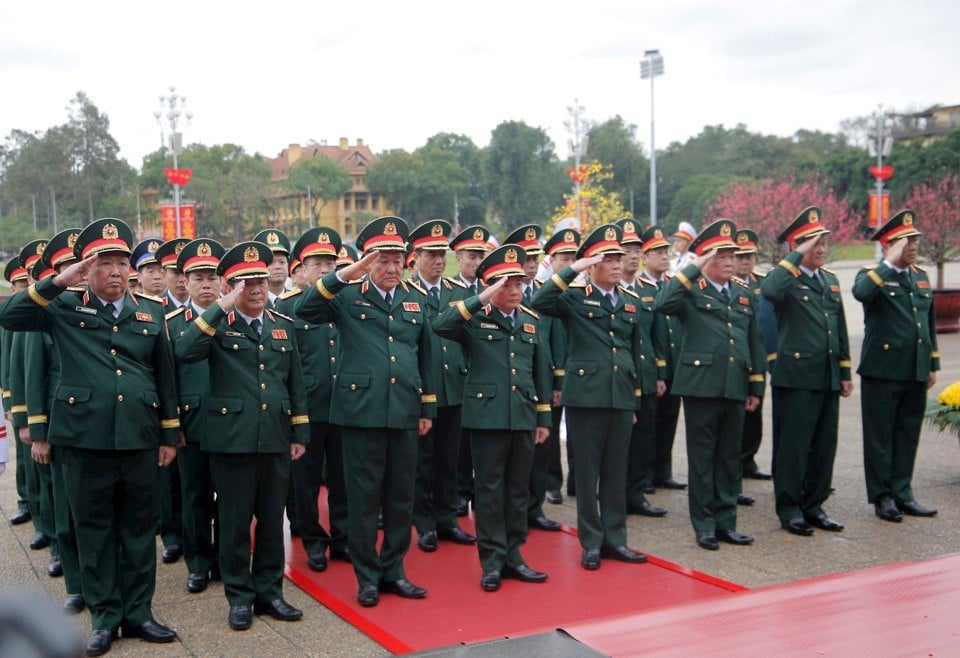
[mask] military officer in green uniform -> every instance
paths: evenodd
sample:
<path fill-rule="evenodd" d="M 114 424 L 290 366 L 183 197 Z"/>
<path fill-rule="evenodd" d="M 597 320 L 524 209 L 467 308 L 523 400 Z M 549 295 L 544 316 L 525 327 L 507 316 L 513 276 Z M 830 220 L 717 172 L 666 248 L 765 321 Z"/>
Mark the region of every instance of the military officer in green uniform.
<path fill-rule="evenodd" d="M 864 305 L 865 333 L 858 372 L 861 376 L 861 396 L 865 474 L 868 499 L 875 507 L 875 512 L 882 520 L 900 522 L 903 514 L 927 517 L 936 515 L 937 510 L 918 504 L 910 487 L 926 402 L 926 391 L 936 383 L 936 372 L 940 369 L 931 286 L 926 272 L 916 266 L 918 240 L 921 233 L 915 226 L 916 214 L 911 210 L 902 210 L 895 215 L 870 238 L 881 243 L 884 255 L 881 263 L 858 271 L 853 288 L 854 297 Z"/>
<path fill-rule="evenodd" d="M 521 279 L 529 275 L 522 264 L 527 260 L 524 249 L 518 245 L 506 244 L 485 257 L 476 270 L 485 287 L 480 294 L 458 301 L 437 319 L 435 331 L 448 338 L 461 341 L 472 365 L 465 381 L 463 424 L 470 432 L 475 478 L 475 500 L 482 589 L 493 592 L 500 588 L 501 577 L 517 578 L 523 582 L 538 583 L 546 581 L 548 574 L 529 568 L 519 550 L 526 540 L 528 498 L 535 446 L 544 443 L 549 432 L 551 371 L 549 349 L 538 332 L 539 315 L 522 305 Z"/>
<path fill-rule="evenodd" d="M 175 461 L 170 469 L 166 469 L 161 473 L 160 488 L 159 526 L 161 539 L 164 547 L 161 557 L 165 565 L 177 562 L 183 554 L 182 485 L 179 464 Z M 161 265 L 165 279 L 165 290 L 161 292 L 159 297 L 168 312 L 181 308 L 188 302 L 189 296 L 185 275 L 178 267 L 178 256 L 189 241 L 187 238 L 178 237 L 164 242 L 154 249 L 153 257 Z M 149 269 L 151 264 L 148 258 L 140 262 Z M 152 246 L 147 242 L 147 254 Z M 138 254 L 134 256 L 143 259 L 142 255 Z M 146 289 L 145 294 L 154 294 Z"/>
<path fill-rule="evenodd" d="M 843 524 L 828 516 L 822 506 L 830 495 L 834 460 L 836 454 L 840 396 L 848 397 L 853 391 L 848 333 L 837 275 L 822 267 L 827 257 L 827 230 L 820 221 L 821 209 L 808 206 L 776 239 L 788 243 L 793 250 L 761 281 L 762 295 L 773 304 L 777 319 L 780 342 L 776 367 L 771 377 L 773 392 L 773 411 L 779 430 L 774 482 L 776 509 L 782 527 L 792 534 L 809 537 L 815 527 L 834 532 L 843 530 Z"/>
<path fill-rule="evenodd" d="M 556 504 L 563 503 L 560 490 L 563 480 L 563 474 L 560 453 L 560 432 L 564 414 L 561 398 L 561 394 L 565 372 L 564 368 L 566 360 L 566 331 L 559 319 L 543 315 L 538 326 L 539 331 L 545 341 L 549 344 L 553 374 L 550 435 L 545 443 L 549 449 L 548 466 L 547 501 Z M 570 228 L 564 228 L 557 231 L 545 244 L 543 248 L 547 256 L 550 272 L 559 271 L 575 262 L 580 242 L 580 233 Z M 568 431 L 566 435 L 567 471 L 567 495 L 575 495 L 575 472 L 574 439 Z"/>
<path fill-rule="evenodd" d="M 18 496 L 17 511 L 10 519 L 11 525 L 18 525 L 28 522 L 33 518 L 28 505 L 26 486 L 26 468 L 28 461 L 23 455 L 24 451 L 18 438 L 14 433 L 11 442 L 15 445 L 16 455 L 15 479 Z M 9 384 L 10 360 L 10 351 L 14 332 L 8 331 L 0 327 L 0 389 L 2 393 L 3 408 L 6 422 L 12 421 L 12 415 L 10 409 L 10 402 L 11 394 Z M 19 254 L 6 261 L 4 272 L 4 277 L 11 285 L 11 292 L 15 293 L 26 289 L 29 284 L 27 271 L 20 263 Z"/>
<path fill-rule="evenodd" d="M 533 462 L 530 479 L 530 498 L 527 513 L 528 527 L 548 531 L 559 531 L 563 528 L 560 523 L 547 517 L 543 509 L 543 503 L 547 496 L 550 461 L 555 445 L 557 462 L 559 465 L 559 435 L 549 435 L 544 442 L 535 444 Z M 529 224 L 517 228 L 504 239 L 504 244 L 512 244 L 522 247 L 527 256 L 522 265 L 524 273 L 521 282 L 523 307 L 530 308 L 530 303 L 540 283 L 535 281 L 535 276 L 538 270 L 540 256 L 544 253 L 540 241 L 542 230 L 539 225 Z M 543 318 L 538 324 L 538 332 L 542 338 L 542 344 L 548 355 L 551 366 L 554 361 L 549 351 L 550 343 L 550 330 L 548 324 L 557 320 L 553 318 Z M 559 482 L 553 482 L 554 495 L 559 495 Z"/>
<path fill-rule="evenodd" d="M 68 496 L 76 524 L 83 596 L 90 608 L 93 629 L 86 646 L 88 655 L 100 655 L 108 651 L 120 626 L 125 636 L 137 636 L 151 642 L 171 642 L 177 634 L 153 620 L 151 608 L 156 572 L 155 532 L 158 465 L 168 467 L 175 455 L 179 431 L 173 360 L 160 302 L 126 292 L 132 231 L 123 221 L 108 218 L 94 221 L 79 234 L 73 249 L 80 261 L 12 296 L 0 309 L 0 324 L 10 329 L 51 332 L 60 361 L 61 377 L 50 412 L 49 443 L 62 446 L 63 465 Z M 67 290 L 85 279 L 90 281 L 83 289 Z"/>
<path fill-rule="evenodd" d="M 289 486 L 291 461 L 302 457 L 309 435 L 306 396 L 293 320 L 267 308 L 267 278 L 272 252 L 264 243 L 252 241 L 238 243 L 223 255 L 216 272 L 228 282 L 229 292 L 195 319 L 176 343 L 177 358 L 187 363 L 208 361 L 211 390 L 204 403 L 204 423 L 200 448 L 210 453 L 211 468 L 217 493 L 220 528 L 219 566 L 229 607 L 228 625 L 235 630 L 245 630 L 252 624 L 251 612 L 284 621 L 298 621 L 303 613 L 282 599 L 284 561 L 283 510 Z M 250 523 L 256 519 L 251 563 Z"/>
<path fill-rule="evenodd" d="M 581 564 L 587 570 L 598 570 L 603 556 L 631 563 L 644 563 L 647 556 L 626 547 L 626 496 L 627 462 L 632 423 L 639 408 L 641 359 L 644 349 L 638 296 L 620 286 L 622 274 L 622 231 L 619 226 L 607 224 L 599 227 L 584 239 L 574 263 L 553 275 L 543 284 L 533 300 L 534 309 L 561 319 L 567 331 L 568 350 L 561 401 L 566 408 L 569 430 L 576 442 L 577 528 L 582 549 Z M 580 272 L 589 271 L 590 284 L 571 285 Z"/>
<path fill-rule="evenodd" d="M 765 338 L 766 330 L 763 314 L 773 312 L 769 302 L 764 299 L 760 291 L 764 274 L 757 272 L 755 268 L 758 250 L 758 236 L 754 230 L 741 228 L 736 232 L 735 241 L 737 243 L 735 276 L 746 283 L 753 291 L 757 298 L 761 314 L 761 330 Z M 742 449 L 742 477 L 760 480 L 772 480 L 771 474 L 759 468 L 756 462 L 756 455 L 762 442 L 763 428 L 762 399 L 759 407 L 753 411 L 745 413 Z M 755 501 L 751 496 L 741 493 L 738 499 L 738 504 L 752 505 Z"/>
<path fill-rule="evenodd" d="M 177 459 L 180 472 L 180 487 L 182 506 L 183 551 L 188 572 L 186 587 L 189 593 L 198 593 L 204 591 L 212 574 L 218 573 L 217 561 L 219 525 L 217 520 L 209 453 L 201 449 L 205 415 L 202 407 L 211 390 L 208 362 L 188 362 L 177 360 L 179 404 L 181 416 L 182 440 Z M 170 337 L 175 345 L 197 319 L 218 300 L 221 281 L 216 269 L 226 250 L 217 242 L 208 238 L 188 242 L 177 256 L 177 269 L 184 273 L 189 297 L 184 305 L 166 314 Z"/>
<path fill-rule="evenodd" d="M 647 463 L 653 487 L 677 490 L 685 490 L 686 484 L 675 479 L 672 472 L 672 452 L 681 401 L 680 397 L 672 394 L 672 385 L 677 359 L 682 343 L 682 327 L 678 319 L 674 316 L 657 313 L 654 323 L 653 336 L 658 357 L 658 369 L 662 369 L 665 385 L 663 394 L 658 398 L 653 423 L 653 447 Z M 637 278 L 642 287 L 643 296 L 653 295 L 654 300 L 669 279 L 667 272 L 670 266 L 669 244 L 661 226 L 651 226 L 641 234 L 643 268 Z"/>
<path fill-rule="evenodd" d="M 407 598 L 425 598 L 427 591 L 408 580 L 402 563 L 410 543 L 418 438 L 429 431 L 436 413 L 436 396 L 433 392 L 432 359 L 425 294 L 401 281 L 408 229 L 403 219 L 383 216 L 369 223 L 357 236 L 357 248 L 366 253 L 359 261 L 326 275 L 303 292 L 296 313 L 307 322 L 336 322 L 341 338 L 341 359 L 332 401 L 330 422 L 342 426 L 343 457 L 348 494 L 348 546 L 359 586 L 357 598 L 361 606 L 377 606 L 381 590 Z M 382 504 L 384 535 L 379 553 L 377 549 L 377 516 Z"/>
<path fill-rule="evenodd" d="M 467 370 L 463 350 L 457 341 L 442 338 L 434 333 L 429 336 L 433 356 L 433 376 L 437 394 L 437 416 L 431 430 L 419 440 L 413 519 L 418 535 L 418 548 L 426 552 L 437 551 L 438 539 L 466 545 L 475 544 L 476 538 L 460 528 L 457 519 L 458 492 L 457 475 L 461 438 L 461 409 L 464 381 Z M 452 304 L 466 297 L 466 287 L 459 279 L 444 277 L 451 227 L 445 220 L 429 220 L 410 233 L 410 246 L 418 264 L 416 275 L 411 279 L 411 283 L 427 295 L 426 309 L 431 322 Z"/>
<path fill-rule="evenodd" d="M 33 521 L 35 532 L 29 543 L 31 549 L 38 550 L 49 547 L 54 538 L 53 523 L 53 512 L 48 499 L 46 508 L 41 509 L 41 475 L 38 463 L 31 456 L 32 451 L 28 425 L 28 408 L 26 402 L 26 376 L 29 366 L 26 356 L 26 342 L 27 332 L 20 331 L 11 333 L 9 356 L 8 387 L 10 393 L 10 403 L 11 423 L 14 437 L 17 443 L 18 459 L 22 456 L 24 463 L 25 498 Z M 41 262 L 41 255 L 46 244 L 47 239 L 37 239 L 29 242 L 21 248 L 18 257 L 28 274 L 28 284 L 35 283 L 35 265 Z M 59 555 L 57 548 L 53 545 L 53 555 Z"/>
<path fill-rule="evenodd" d="M 161 241 L 155 238 L 151 238 L 141 242 L 135 246 L 131 256 L 131 265 L 136 274 L 139 291 L 152 296 L 162 296 L 167 286 L 166 282 L 165 269 L 161 264 L 156 255 L 161 245 Z"/>
<path fill-rule="evenodd" d="M 622 230 L 621 246 L 625 253 L 622 259 L 621 287 L 634 294 L 638 302 L 642 346 L 638 382 L 641 393 L 639 410 L 632 428 L 628 454 L 627 477 L 627 512 L 652 517 L 664 517 L 667 509 L 652 505 L 644 494 L 655 492 L 653 470 L 656 410 L 659 404 L 659 399 L 666 390 L 666 360 L 659 351 L 663 341 L 655 341 L 655 333 L 658 328 L 657 315 L 654 311 L 654 303 L 657 291 L 655 284 L 637 278 L 642 255 L 643 239 L 633 218 L 623 218 L 616 223 Z"/>
<path fill-rule="evenodd" d="M 481 225 L 475 225 L 464 229 L 450 240 L 450 247 L 454 252 L 458 272 L 454 278 L 464 284 L 468 295 L 478 294 L 483 288 L 482 281 L 475 275 L 478 265 L 490 250 L 490 230 Z M 472 458 L 468 431 L 462 431 L 458 468 L 458 516 L 467 516 L 469 503 L 473 500 L 474 487 Z"/>
<path fill-rule="evenodd" d="M 736 244 L 733 239 L 737 228 L 731 220 L 720 219 L 705 227 L 690 245 L 696 257 L 668 282 L 658 297 L 655 306 L 659 312 L 677 316 L 683 324 L 684 339 L 674 379 L 673 392 L 683 397 L 689 470 L 688 493 L 690 515 L 698 546 L 716 551 L 719 541 L 741 545 L 752 544 L 753 538 L 737 531 L 737 497 L 740 490 L 740 461 L 744 412 L 757 408 L 764 393 L 765 357 L 760 332 L 756 299 L 752 290 L 734 276 Z"/>
<path fill-rule="evenodd" d="M 342 446 L 340 428 L 330 422 L 331 401 L 340 357 L 340 341 L 334 322 L 308 322 L 297 318 L 294 311 L 304 289 L 298 289 L 280 295 L 276 304 L 277 310 L 293 318 L 304 374 L 310 423 L 310 442 L 303 457 L 293 464 L 293 483 L 296 525 L 311 570 L 322 572 L 327 568 L 327 549 L 333 559 L 349 560 L 347 549 L 347 495 L 343 472 Z M 313 286 L 322 277 L 334 269 L 336 257 L 341 247 L 341 238 L 335 230 L 325 227 L 311 228 L 299 238 L 292 250 L 292 257 L 301 262 L 306 286 Z M 321 484 L 325 482 L 327 489 L 327 507 L 329 514 L 329 532 L 320 525 L 318 502 Z"/>
<path fill-rule="evenodd" d="M 281 231 L 274 229 L 266 229 L 254 235 L 253 240 L 266 244 L 273 254 L 273 259 L 268 267 L 270 271 L 268 279 L 268 293 L 270 308 L 274 307 L 279 296 L 287 291 L 286 282 L 288 277 L 289 259 L 291 248 L 291 242 L 287 235 Z M 292 513 L 293 509 L 292 504 L 287 514 Z"/>

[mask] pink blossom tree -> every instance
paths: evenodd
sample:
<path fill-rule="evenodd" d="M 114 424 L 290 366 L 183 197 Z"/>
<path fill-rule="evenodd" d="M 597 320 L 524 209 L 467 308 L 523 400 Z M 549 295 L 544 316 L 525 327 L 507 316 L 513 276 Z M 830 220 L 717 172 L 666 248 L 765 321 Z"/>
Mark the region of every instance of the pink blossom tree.
<path fill-rule="evenodd" d="M 756 181 L 731 183 L 726 192 L 720 195 L 710 207 L 704 220 L 705 224 L 719 217 L 729 218 L 740 228 L 748 228 L 757 232 L 759 240 L 759 260 L 775 264 L 786 254 L 786 246 L 776 242 L 777 235 L 789 225 L 804 208 L 817 205 L 822 211 L 821 222 L 831 230 L 830 241 L 832 245 L 847 244 L 856 240 L 862 221 L 861 215 L 853 210 L 845 200 L 837 197 L 831 189 L 827 189 L 815 177 L 797 181 L 794 176 L 778 180 L 768 179 Z"/>
<path fill-rule="evenodd" d="M 955 174 L 950 174 L 933 183 L 923 183 L 913 188 L 905 204 L 907 208 L 914 210 L 919 227 L 923 234 L 919 239 L 918 248 L 921 258 L 936 265 L 936 289 L 944 289 L 944 267 L 945 263 L 960 259 L 960 181 Z"/>

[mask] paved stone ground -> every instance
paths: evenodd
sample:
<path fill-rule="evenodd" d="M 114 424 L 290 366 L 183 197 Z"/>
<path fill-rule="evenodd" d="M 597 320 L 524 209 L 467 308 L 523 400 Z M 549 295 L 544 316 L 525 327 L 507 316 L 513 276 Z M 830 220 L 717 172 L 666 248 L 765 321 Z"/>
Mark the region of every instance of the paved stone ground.
<path fill-rule="evenodd" d="M 738 529 L 757 538 L 752 547 L 723 546 L 716 553 L 697 548 L 688 518 L 686 492 L 660 491 L 648 498 L 670 512 L 664 519 L 629 517 L 629 544 L 660 557 L 753 588 L 901 561 L 922 560 L 960 551 L 960 503 L 960 455 L 957 438 L 925 430 L 921 441 L 913 484 L 918 501 L 941 510 L 935 520 L 906 517 L 901 525 L 879 521 L 867 503 L 862 471 L 859 384 L 855 377 L 855 394 L 841 402 L 840 441 L 834 475 L 835 493 L 824 507 L 847 526 L 843 533 L 817 532 L 810 538 L 795 537 L 780 528 L 775 514 L 771 482 L 745 481 L 745 491 L 758 500 L 753 508 L 740 508 Z M 147 645 L 135 639 L 116 642 L 110 656 L 196 656 L 245 655 L 294 656 L 383 656 L 389 653 L 288 582 L 285 586 L 285 598 L 305 611 L 305 620 L 294 624 L 256 618 L 252 629 L 240 634 L 226 627 L 227 605 L 218 582 L 198 596 L 185 592 L 185 564 L 163 565 L 158 558 L 158 581 L 154 607 L 157 618 L 177 630 L 181 641 L 168 645 Z M 15 509 L 16 494 L 11 463 L 0 481 L 0 581 L 3 588 L 18 586 L 36 589 L 59 605 L 64 593 L 62 580 L 46 576 L 47 553 L 28 549 L 33 525 L 10 526 L 6 521 Z M 855 365 L 858 361 L 863 329 L 861 307 L 848 294 L 859 263 L 847 262 L 832 265 L 842 281 Z M 939 335 L 942 369 L 934 394 L 960 377 L 960 334 Z M 575 501 L 567 498 L 562 505 L 546 507 L 550 517 L 575 526 Z M 682 417 L 674 455 L 676 476 L 685 478 L 686 466 Z M 67 619 L 84 638 L 89 629 L 88 614 Z M 769 428 L 758 456 L 764 468 L 770 466 Z M 960 279 L 960 266 L 949 266 L 947 278 Z M 764 401 L 765 421 L 769 427 L 770 403 Z"/>

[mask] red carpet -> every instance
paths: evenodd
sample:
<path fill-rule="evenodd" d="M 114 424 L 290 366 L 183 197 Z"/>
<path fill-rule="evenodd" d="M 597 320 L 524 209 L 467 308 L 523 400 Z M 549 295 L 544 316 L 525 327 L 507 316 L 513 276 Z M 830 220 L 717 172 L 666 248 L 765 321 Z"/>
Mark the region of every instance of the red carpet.
<path fill-rule="evenodd" d="M 415 537 L 404 563 L 409 580 L 429 590 L 426 600 L 406 600 L 390 594 L 381 596 L 380 604 L 373 608 L 361 608 L 356 602 L 357 583 L 351 566 L 336 560 L 323 574 L 309 571 L 300 541 L 296 539 L 287 547 L 287 577 L 327 607 L 394 653 L 402 653 L 462 643 L 474 643 L 498 638 L 522 636 L 568 626 L 636 614 L 674 604 L 711 599 L 724 599 L 743 588 L 652 557 L 645 565 L 632 565 L 604 559 L 601 569 L 590 573 L 579 566 L 581 549 L 574 530 L 566 527 L 564 532 L 531 531 L 522 553 L 530 566 L 550 574 L 545 584 L 529 584 L 505 578 L 500 591 L 487 594 L 478 586 L 481 573 L 476 547 L 457 545 L 441 541 L 438 551 L 427 555 L 416 548 Z M 472 517 L 460 520 L 464 529 L 473 533 Z M 642 540 L 633 547 L 642 550 Z"/>
<path fill-rule="evenodd" d="M 673 606 L 614 619 L 587 621 L 563 626 L 570 635 L 593 648 L 612 656 L 646 655 L 664 657 L 735 655 L 739 657 L 882 656 L 957 656 L 960 639 L 960 556 L 956 555 L 914 563 L 902 563 L 811 579 Z"/>

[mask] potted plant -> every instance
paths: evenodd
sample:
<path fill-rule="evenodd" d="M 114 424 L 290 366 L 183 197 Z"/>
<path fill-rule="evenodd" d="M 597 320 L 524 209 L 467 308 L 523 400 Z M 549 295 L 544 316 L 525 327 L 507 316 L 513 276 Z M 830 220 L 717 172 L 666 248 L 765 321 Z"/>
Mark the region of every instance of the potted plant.
<path fill-rule="evenodd" d="M 928 399 L 925 415 L 928 425 L 942 432 L 947 432 L 960 437 L 960 382 L 954 382 L 941 392 L 936 399 Z"/>
<path fill-rule="evenodd" d="M 949 174 L 933 184 L 924 183 L 913 188 L 905 206 L 915 211 L 923 234 L 918 243 L 919 256 L 926 262 L 933 264 L 936 269 L 934 296 L 937 333 L 954 333 L 960 331 L 960 288 L 949 288 L 945 285 L 944 264 L 960 259 L 960 181 L 955 174 Z"/>

